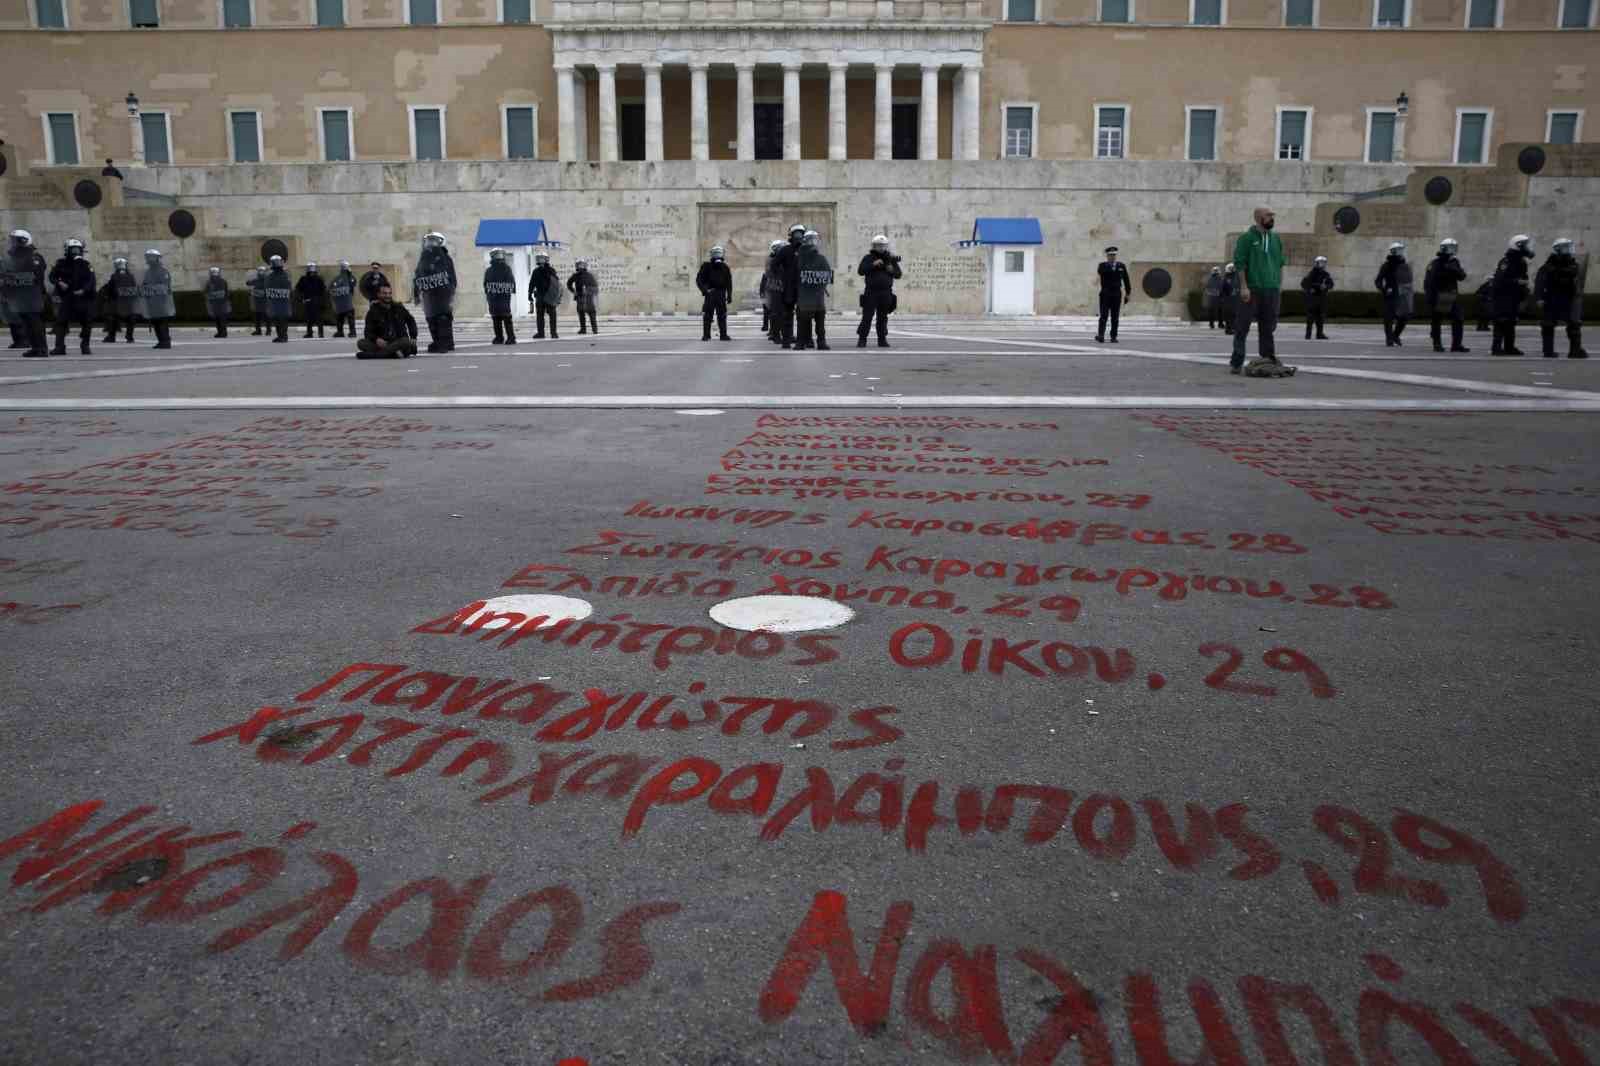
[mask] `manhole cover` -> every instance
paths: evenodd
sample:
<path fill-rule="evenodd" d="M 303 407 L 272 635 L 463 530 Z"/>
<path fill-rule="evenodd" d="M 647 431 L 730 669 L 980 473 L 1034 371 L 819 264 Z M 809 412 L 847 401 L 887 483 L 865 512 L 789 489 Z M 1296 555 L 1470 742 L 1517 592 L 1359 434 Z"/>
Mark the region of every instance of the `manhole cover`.
<path fill-rule="evenodd" d="M 1426 183 L 1424 189 L 1424 196 L 1428 202 L 1437 206 L 1446 203 L 1453 194 L 1453 186 L 1450 180 L 1442 176 L 1435 176 Z"/>
<path fill-rule="evenodd" d="M 1528 175 L 1535 175 L 1542 170 L 1546 162 L 1546 153 L 1542 147 L 1536 146 L 1527 146 L 1518 153 L 1518 167 L 1521 172 Z"/>
<path fill-rule="evenodd" d="M 269 261 L 272 256 L 276 255 L 284 258 L 287 263 L 288 251 L 286 244 L 281 240 L 274 238 L 265 241 L 261 247 L 261 257 L 263 262 Z"/>
<path fill-rule="evenodd" d="M 125 863 L 109 871 L 97 880 L 92 889 L 97 892 L 124 891 L 137 888 L 159 879 L 165 874 L 169 865 L 167 858 L 157 856 L 146 858 Z"/>
<path fill-rule="evenodd" d="M 1359 227 L 1361 220 L 1360 212 L 1354 207 L 1348 205 L 1338 209 L 1333 215 L 1333 224 L 1336 231 L 1341 234 L 1350 234 L 1355 232 Z"/>
<path fill-rule="evenodd" d="M 1141 284 L 1142 289 L 1147 296 L 1153 299 L 1159 299 L 1167 295 L 1172 287 L 1172 277 L 1168 271 L 1159 267 L 1148 270 L 1144 275 Z"/>
<path fill-rule="evenodd" d="M 75 201 L 81 206 L 87 209 L 92 209 L 101 203 L 103 194 L 98 183 L 89 179 L 83 179 L 75 184 L 73 192 Z"/>
<path fill-rule="evenodd" d="M 181 239 L 192 236 L 196 229 L 196 221 L 193 215 L 185 210 L 180 209 L 171 213 L 168 222 L 170 231 L 176 236 Z"/>

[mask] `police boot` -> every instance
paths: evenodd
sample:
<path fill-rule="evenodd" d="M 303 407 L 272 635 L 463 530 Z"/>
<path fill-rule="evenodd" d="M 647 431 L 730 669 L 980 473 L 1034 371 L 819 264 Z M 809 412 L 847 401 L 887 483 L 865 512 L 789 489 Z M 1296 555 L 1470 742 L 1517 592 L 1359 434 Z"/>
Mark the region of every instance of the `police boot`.
<path fill-rule="evenodd" d="M 1581 343 L 1581 325 L 1577 323 L 1569 323 L 1567 329 L 1569 344 L 1568 359 L 1584 359 L 1588 357 L 1586 352 Z"/>
<path fill-rule="evenodd" d="M 16 324 L 10 324 L 10 330 L 12 339 L 7 349 L 22 349 L 30 347 L 26 342 L 20 329 Z"/>
<path fill-rule="evenodd" d="M 116 343 L 116 334 L 114 329 L 111 331 L 106 333 L 101 339 L 102 343 Z"/>
<path fill-rule="evenodd" d="M 80 338 L 80 355 L 92 355 L 90 342 L 88 338 Z"/>
<path fill-rule="evenodd" d="M 1544 358 L 1557 358 L 1554 339 L 1555 332 L 1553 323 L 1541 326 L 1542 354 Z"/>
<path fill-rule="evenodd" d="M 124 338 L 124 343 L 133 343 L 134 339 L 133 334 L 133 329 L 130 324 L 126 331 Z"/>
<path fill-rule="evenodd" d="M 505 321 L 505 345 L 515 345 L 517 341 L 514 331 L 514 326 L 512 320 L 508 317 Z"/>
<path fill-rule="evenodd" d="M 504 344 L 504 328 L 502 320 L 498 315 L 492 318 L 494 333 L 491 343 L 497 345 Z"/>
<path fill-rule="evenodd" d="M 857 348 L 865 348 L 867 345 L 867 335 L 861 332 L 858 336 Z"/>
<path fill-rule="evenodd" d="M 63 355 L 67 354 L 64 344 L 64 340 L 58 338 L 54 346 L 50 351 L 50 355 Z"/>

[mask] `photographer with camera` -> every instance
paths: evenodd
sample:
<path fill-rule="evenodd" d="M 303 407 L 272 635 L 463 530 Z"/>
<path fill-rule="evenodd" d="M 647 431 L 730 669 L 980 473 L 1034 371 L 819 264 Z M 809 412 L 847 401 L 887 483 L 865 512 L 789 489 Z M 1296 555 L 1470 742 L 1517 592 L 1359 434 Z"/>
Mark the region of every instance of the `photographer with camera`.
<path fill-rule="evenodd" d="M 858 329 L 858 349 L 866 346 L 868 333 L 875 319 L 878 347 L 890 347 L 887 338 L 887 318 L 896 308 L 897 301 L 893 289 L 894 281 L 902 277 L 901 257 L 891 254 L 887 235 L 880 234 L 873 237 L 870 250 L 860 263 L 858 273 L 865 278 L 865 286 L 860 301 L 863 314 Z"/>

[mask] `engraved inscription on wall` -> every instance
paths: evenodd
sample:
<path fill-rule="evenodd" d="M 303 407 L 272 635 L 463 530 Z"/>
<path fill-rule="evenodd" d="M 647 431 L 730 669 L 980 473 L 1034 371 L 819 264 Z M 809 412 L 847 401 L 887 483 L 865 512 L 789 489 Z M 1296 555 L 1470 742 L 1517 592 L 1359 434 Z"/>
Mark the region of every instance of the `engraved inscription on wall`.
<path fill-rule="evenodd" d="M 943 256 L 907 257 L 902 262 L 903 278 L 896 287 L 914 291 L 983 293 L 985 284 L 984 268 L 981 256 L 976 254 L 952 254 Z"/>

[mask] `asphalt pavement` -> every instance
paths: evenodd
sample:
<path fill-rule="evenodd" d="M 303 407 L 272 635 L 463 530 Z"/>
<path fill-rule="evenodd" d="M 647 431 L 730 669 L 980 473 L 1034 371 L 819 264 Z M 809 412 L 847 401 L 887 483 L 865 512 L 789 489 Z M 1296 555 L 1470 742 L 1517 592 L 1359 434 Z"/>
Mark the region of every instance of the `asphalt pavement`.
<path fill-rule="evenodd" d="M 1600 1060 L 1600 788 L 1595 784 L 1600 360 L 1524 359 L 1432 355 L 1423 329 L 1394 351 L 1376 326 L 1335 324 L 1326 343 L 1279 333 L 1288 380 L 1228 375 L 1225 337 L 1202 326 L 1130 319 L 1113 347 L 1084 320 L 896 319 L 892 348 L 856 350 L 849 321 L 830 322 L 832 351 L 782 352 L 737 316 L 731 342 L 704 342 L 686 319 L 602 319 L 600 335 L 492 346 L 486 323 L 462 322 L 455 353 L 358 362 L 342 341 L 176 331 L 173 351 L 97 344 L 94 356 L 0 361 L 0 865 L 10 900 L 0 923 L 0 1063 L 892 1064 L 907 1063 L 1586 1063 Z"/>

